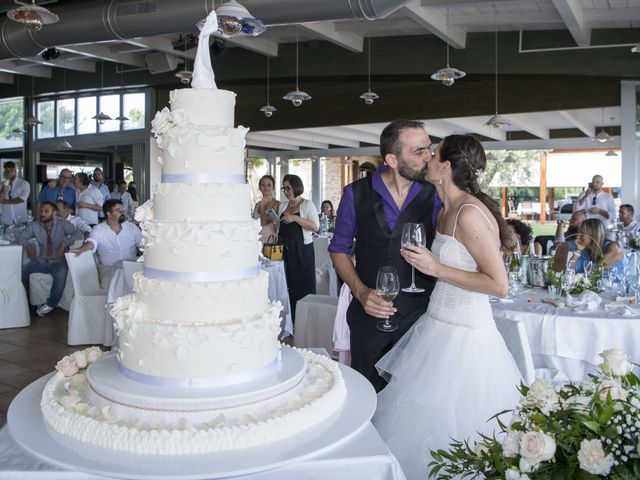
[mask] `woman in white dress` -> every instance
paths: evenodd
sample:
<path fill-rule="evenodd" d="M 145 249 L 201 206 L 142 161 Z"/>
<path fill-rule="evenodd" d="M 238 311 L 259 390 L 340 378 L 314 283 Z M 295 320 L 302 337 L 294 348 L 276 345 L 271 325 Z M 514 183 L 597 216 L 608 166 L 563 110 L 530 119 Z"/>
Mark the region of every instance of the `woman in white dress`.
<path fill-rule="evenodd" d="M 446 449 L 453 439 L 477 438 L 476 431 L 491 435 L 497 428 L 495 421 L 487 422 L 493 414 L 514 407 L 518 404 L 520 376 L 514 361 L 494 323 L 488 295 L 503 297 L 507 293 L 508 281 L 500 249 L 510 247 L 510 236 L 497 204 L 479 189 L 479 179 L 485 169 L 486 157 L 481 144 L 471 136 L 453 134 L 443 140 L 428 163 L 427 180 L 435 186 L 444 205 L 437 219 L 437 232 L 430 251 L 422 247 L 405 247 L 402 252 L 403 258 L 417 269 L 438 279 L 430 299 L 428 310 L 377 365 L 379 372 L 391 382 L 378 396 L 378 407 L 373 421 L 380 434 L 399 461 L 408 479 L 427 479 L 430 450 Z"/>

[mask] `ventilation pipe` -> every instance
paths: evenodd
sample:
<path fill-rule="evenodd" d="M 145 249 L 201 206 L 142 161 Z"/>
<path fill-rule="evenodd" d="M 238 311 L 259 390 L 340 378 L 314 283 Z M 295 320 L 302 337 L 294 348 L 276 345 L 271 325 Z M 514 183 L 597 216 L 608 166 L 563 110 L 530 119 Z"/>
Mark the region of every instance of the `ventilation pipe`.
<path fill-rule="evenodd" d="M 88 0 L 83 2 L 52 8 L 61 20 L 34 32 L 5 17 L 0 20 L 0 59 L 31 57 L 50 47 L 154 36 L 194 30 L 197 22 L 206 17 L 214 7 L 214 0 Z M 243 0 L 242 4 L 257 18 L 261 19 L 266 25 L 279 25 L 318 21 L 357 19 L 376 19 L 383 18 L 402 6 L 406 0 Z"/>

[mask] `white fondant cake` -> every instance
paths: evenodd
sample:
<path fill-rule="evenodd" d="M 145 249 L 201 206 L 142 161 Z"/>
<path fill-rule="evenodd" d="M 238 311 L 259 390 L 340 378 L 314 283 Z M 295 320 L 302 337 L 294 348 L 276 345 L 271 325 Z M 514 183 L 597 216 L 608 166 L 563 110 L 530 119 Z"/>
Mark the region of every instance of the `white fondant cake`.
<path fill-rule="evenodd" d="M 279 341 L 281 304 L 268 302 L 268 275 L 259 269 L 259 223 L 251 218 L 250 191 L 244 180 L 245 127 L 233 128 L 235 94 L 213 88 L 184 89 L 170 92 L 171 109 L 162 109 L 152 122 L 163 164 L 162 183 L 154 187 L 154 198 L 135 211 L 144 233 L 144 272 L 134 276 L 134 293 L 118 299 L 111 311 L 117 323 L 120 344 L 116 355 L 98 359 L 99 351 L 94 348 L 65 357 L 57 366 L 58 372 L 45 387 L 41 404 L 44 418 L 56 432 L 93 445 L 129 452 L 151 454 L 193 454 L 247 447 L 281 439 L 331 419 L 341 408 L 347 393 L 338 367 L 332 360 L 303 351 L 280 347 Z"/>

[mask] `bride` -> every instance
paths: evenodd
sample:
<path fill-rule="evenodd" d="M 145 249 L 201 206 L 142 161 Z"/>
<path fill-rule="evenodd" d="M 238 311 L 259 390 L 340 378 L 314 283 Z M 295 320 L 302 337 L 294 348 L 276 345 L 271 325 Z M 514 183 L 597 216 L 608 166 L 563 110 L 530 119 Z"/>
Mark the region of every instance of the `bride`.
<path fill-rule="evenodd" d="M 510 235 L 496 203 L 479 189 L 479 178 L 487 165 L 484 151 L 478 140 L 466 135 L 450 135 L 443 140 L 428 163 L 427 181 L 434 184 L 444 205 L 437 219 L 437 229 L 431 252 L 420 246 L 405 247 L 401 252 L 406 261 L 425 274 L 438 278 L 427 311 L 393 348 L 376 365 L 380 373 L 391 382 L 378 396 L 378 407 L 373 421 L 380 434 L 399 461 L 408 479 L 426 479 L 431 450 L 446 449 L 452 440 L 474 439 L 477 431 L 489 435 L 498 427 L 495 421 L 487 422 L 496 412 L 516 407 L 519 397 L 517 389 L 520 379 L 516 366 L 494 323 L 488 295 L 503 297 L 507 293 L 508 281 L 500 249 L 510 246 Z"/>

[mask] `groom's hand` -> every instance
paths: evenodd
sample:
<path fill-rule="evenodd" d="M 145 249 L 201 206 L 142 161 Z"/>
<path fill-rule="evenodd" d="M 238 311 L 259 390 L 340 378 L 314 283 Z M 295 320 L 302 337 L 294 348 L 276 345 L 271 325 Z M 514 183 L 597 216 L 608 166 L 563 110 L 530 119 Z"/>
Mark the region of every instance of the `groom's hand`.
<path fill-rule="evenodd" d="M 386 319 L 394 315 L 397 311 L 392 302 L 386 301 L 379 297 L 376 290 L 365 287 L 360 293 L 359 291 L 358 299 L 367 314 L 375 318 Z"/>

